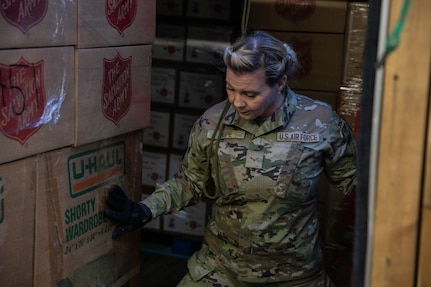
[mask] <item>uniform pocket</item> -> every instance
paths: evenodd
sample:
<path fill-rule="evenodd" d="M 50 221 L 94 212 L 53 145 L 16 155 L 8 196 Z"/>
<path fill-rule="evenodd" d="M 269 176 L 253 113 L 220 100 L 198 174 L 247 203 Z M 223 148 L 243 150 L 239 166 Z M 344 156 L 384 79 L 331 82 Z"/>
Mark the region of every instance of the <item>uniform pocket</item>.
<path fill-rule="evenodd" d="M 319 152 L 309 147 L 299 144 L 293 144 L 288 152 L 288 156 L 284 165 L 281 169 L 275 190 L 276 195 L 289 201 L 305 203 L 309 201 L 317 190 L 321 173 L 323 169 L 321 162 L 321 157 Z"/>

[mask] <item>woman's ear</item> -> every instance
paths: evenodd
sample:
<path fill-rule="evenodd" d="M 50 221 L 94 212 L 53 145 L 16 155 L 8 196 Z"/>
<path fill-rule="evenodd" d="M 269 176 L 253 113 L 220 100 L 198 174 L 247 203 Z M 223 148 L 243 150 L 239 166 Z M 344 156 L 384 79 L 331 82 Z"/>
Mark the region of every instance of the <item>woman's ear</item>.
<path fill-rule="evenodd" d="M 278 92 L 281 92 L 283 90 L 286 85 L 287 81 L 287 75 L 283 75 L 277 82 L 278 88 L 277 87 Z"/>

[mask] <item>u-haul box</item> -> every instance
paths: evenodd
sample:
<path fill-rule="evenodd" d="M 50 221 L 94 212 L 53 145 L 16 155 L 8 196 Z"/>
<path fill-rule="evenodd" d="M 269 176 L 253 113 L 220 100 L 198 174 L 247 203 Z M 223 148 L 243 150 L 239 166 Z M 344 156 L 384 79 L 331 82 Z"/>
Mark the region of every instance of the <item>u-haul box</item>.
<path fill-rule="evenodd" d="M 141 163 L 140 148 L 142 140 L 142 132 L 137 132 L 88 145 L 61 149 L 37 156 L 38 168 L 36 207 L 35 254 L 35 269 L 34 286 L 138 286 L 139 282 L 140 258 L 139 253 L 140 231 L 131 232 L 114 241 L 111 237 L 115 227 L 113 222 L 104 216 L 105 200 L 108 188 L 114 184 L 120 185 L 131 200 L 140 200 L 141 190 Z"/>
<path fill-rule="evenodd" d="M 35 215 L 36 181 L 36 157 L 31 157 L 22 160 L 18 160 L 10 163 L 0 165 L 0 268 L 0 286 L 4 287 L 27 286 L 32 286 L 33 274 Z"/>

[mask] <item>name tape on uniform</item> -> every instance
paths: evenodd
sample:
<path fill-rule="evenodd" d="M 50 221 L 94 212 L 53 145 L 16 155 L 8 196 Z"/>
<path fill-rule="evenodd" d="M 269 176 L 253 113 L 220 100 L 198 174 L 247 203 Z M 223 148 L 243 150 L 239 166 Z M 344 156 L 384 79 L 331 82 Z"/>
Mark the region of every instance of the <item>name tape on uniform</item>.
<path fill-rule="evenodd" d="M 221 138 L 228 139 L 244 139 L 245 137 L 245 131 L 235 130 L 224 130 Z M 211 138 L 213 136 L 214 132 L 214 130 L 208 130 L 207 133 L 207 138 Z"/>
<path fill-rule="evenodd" d="M 277 141 L 286 141 L 303 142 L 307 142 L 309 143 L 314 142 L 318 142 L 320 141 L 320 137 L 318 133 L 313 133 L 309 134 L 300 132 L 278 132 L 277 135 Z"/>

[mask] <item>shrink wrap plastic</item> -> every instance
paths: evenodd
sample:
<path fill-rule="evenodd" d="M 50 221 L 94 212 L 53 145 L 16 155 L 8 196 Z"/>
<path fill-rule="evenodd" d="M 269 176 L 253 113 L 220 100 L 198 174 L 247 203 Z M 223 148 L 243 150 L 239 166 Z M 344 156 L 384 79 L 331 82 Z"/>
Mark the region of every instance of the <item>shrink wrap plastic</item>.
<path fill-rule="evenodd" d="M 21 158 L 26 156 L 73 144 L 74 108 L 74 48 L 69 46 L 54 47 L 0 50 L 0 141 L 2 148 L 0 152 L 0 163 Z"/>
<path fill-rule="evenodd" d="M 77 41 L 76 27 L 77 23 L 77 0 L 43 0 L 39 1 L 0 1 L 0 49 L 7 48 L 37 47 L 75 45 Z"/>

